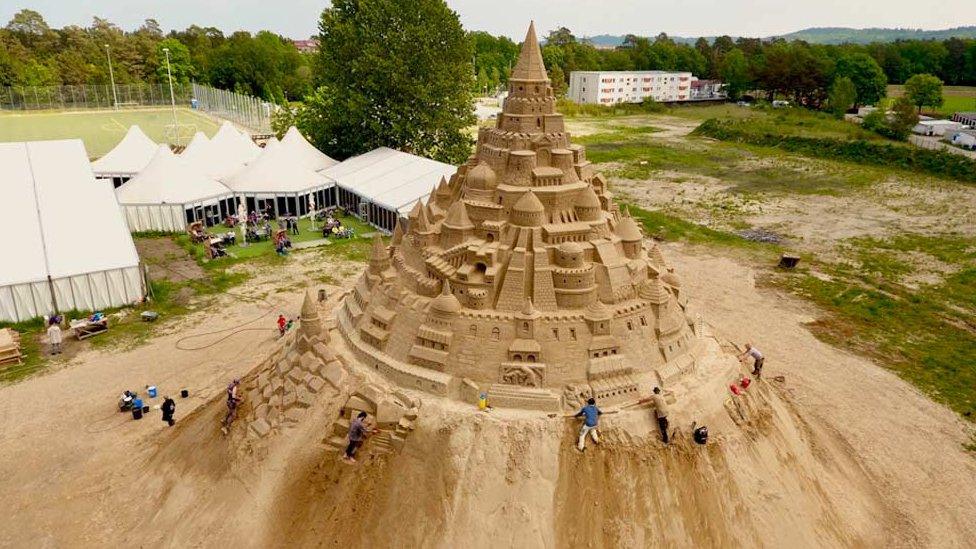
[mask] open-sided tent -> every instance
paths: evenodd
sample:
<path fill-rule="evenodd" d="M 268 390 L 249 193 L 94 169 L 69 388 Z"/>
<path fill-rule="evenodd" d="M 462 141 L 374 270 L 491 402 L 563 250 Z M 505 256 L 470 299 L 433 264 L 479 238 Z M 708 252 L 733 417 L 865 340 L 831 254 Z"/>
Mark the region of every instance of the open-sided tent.
<path fill-rule="evenodd" d="M 365 221 L 384 230 L 392 231 L 401 212 L 406 211 L 418 200 L 427 197 L 443 176 L 448 178 L 457 170 L 454 166 L 426 158 L 382 147 L 347 160 L 321 172 L 337 184 L 338 204 L 357 215 Z"/>
<path fill-rule="evenodd" d="M 147 165 L 155 153 L 157 146 L 137 125 L 132 125 L 119 143 L 111 150 L 100 158 L 92 162 L 92 170 L 97 179 L 111 180 L 114 187 L 119 187 L 131 178 Z"/>
<path fill-rule="evenodd" d="M 282 142 L 278 144 L 269 143 L 258 158 L 236 173 L 222 180 L 235 194 L 238 199 L 245 202 L 248 211 L 263 211 L 270 208 L 278 215 L 296 215 L 303 216 L 309 213 L 309 196 L 313 196 L 317 208 L 334 204 L 334 194 L 330 189 L 335 185 L 331 180 L 319 173 L 308 168 L 301 150 Z"/>
<path fill-rule="evenodd" d="M 160 146 L 152 161 L 135 177 L 115 191 L 130 231 L 183 231 L 188 223 L 202 220 L 209 226 L 217 224 L 228 215 L 235 213 L 236 205 L 232 192 L 223 184 L 203 174 L 183 159 L 171 153 L 167 146 Z"/>
<path fill-rule="evenodd" d="M 4 260 L 0 271 L 0 321 L 21 321 L 61 311 L 92 310 L 138 302 L 145 294 L 138 256 L 111 188 L 95 179 L 81 140 L 0 143 L 0 173 L 5 174 L 0 190 L 0 203 L 5 204 L 5 215 L 0 216 L 0 230 L 5 236 L 0 242 L 0 256 Z"/>
<path fill-rule="evenodd" d="M 248 138 L 235 129 L 230 123 L 225 122 L 204 147 L 202 142 L 199 147 L 192 149 L 188 146 L 187 150 L 183 153 L 185 158 L 198 170 L 216 179 L 222 179 L 233 174 L 255 159 L 260 155 L 261 149 Z"/>
<path fill-rule="evenodd" d="M 292 125 L 281 139 L 281 146 L 292 150 L 298 159 L 308 168 L 314 171 L 324 170 L 338 164 L 338 162 L 320 151 L 308 142 L 297 129 Z"/>

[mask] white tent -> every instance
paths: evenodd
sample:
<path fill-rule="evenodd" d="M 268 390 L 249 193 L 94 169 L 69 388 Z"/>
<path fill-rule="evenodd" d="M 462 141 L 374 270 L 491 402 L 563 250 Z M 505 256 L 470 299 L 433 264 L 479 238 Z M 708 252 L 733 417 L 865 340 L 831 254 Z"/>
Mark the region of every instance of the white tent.
<path fill-rule="evenodd" d="M 214 136 L 206 143 L 200 142 L 198 146 L 192 149 L 188 146 L 187 150 L 183 153 L 188 161 L 198 170 L 214 178 L 219 179 L 232 175 L 260 155 L 261 149 L 248 138 L 235 129 L 230 123 L 225 122 Z"/>
<path fill-rule="evenodd" d="M 334 193 L 326 191 L 335 185 L 331 180 L 319 173 L 308 168 L 303 154 L 300 148 L 287 145 L 283 140 L 279 145 L 271 141 L 258 158 L 231 176 L 221 179 L 238 197 L 246 202 L 249 211 L 263 210 L 269 207 L 279 215 L 305 215 L 309 213 L 308 195 L 313 195 L 317 207 L 331 205 Z"/>
<path fill-rule="evenodd" d="M 144 297 L 144 287 L 137 252 L 123 220 L 112 189 L 95 180 L 81 140 L 0 143 L 0 173 L 5 174 L 0 190 L 0 203 L 5 204 L 5 215 L 0 216 L 0 230 L 5 236 L 0 242 L 0 257 L 5 258 L 0 273 L 0 321 L 21 321 L 59 311 L 91 310 L 134 303 Z"/>
<path fill-rule="evenodd" d="M 338 162 L 320 151 L 308 142 L 295 126 L 291 126 L 281 140 L 281 146 L 292 149 L 297 156 L 305 166 L 312 170 L 317 171 L 326 169 L 338 164 Z"/>
<path fill-rule="evenodd" d="M 321 173 L 335 182 L 338 188 L 338 203 L 372 225 L 391 231 L 395 226 L 397 218 L 402 211 L 408 211 L 416 201 L 428 196 L 443 177 L 449 178 L 456 170 L 455 166 L 383 147 L 346 160 Z"/>
<path fill-rule="evenodd" d="M 171 153 L 168 147 L 163 144 L 158 150 L 152 161 L 135 177 L 115 191 L 130 231 L 183 231 L 188 223 L 202 220 L 208 225 L 214 225 L 226 216 L 235 212 L 236 205 L 231 192 L 225 185 L 201 173 L 183 159 Z"/>
<path fill-rule="evenodd" d="M 97 160 L 92 163 L 92 170 L 97 179 L 112 179 L 114 188 L 120 186 L 146 166 L 156 152 L 157 144 L 144 134 L 137 125 L 132 125 L 123 138 L 114 148 Z"/>
<path fill-rule="evenodd" d="M 209 145 L 209 139 L 202 131 L 197 131 L 184 149 L 180 154 L 183 159 L 189 161 L 193 161 L 194 158 L 198 158 L 207 153 L 205 152 Z"/>

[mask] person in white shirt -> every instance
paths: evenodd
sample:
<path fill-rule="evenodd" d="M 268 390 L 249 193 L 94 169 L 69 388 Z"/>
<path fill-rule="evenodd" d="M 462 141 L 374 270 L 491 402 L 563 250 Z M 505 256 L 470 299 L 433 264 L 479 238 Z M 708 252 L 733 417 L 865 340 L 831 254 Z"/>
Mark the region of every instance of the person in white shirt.
<path fill-rule="evenodd" d="M 63 334 L 60 326 L 56 323 L 51 323 L 47 331 L 48 341 L 50 348 L 50 354 L 61 354 L 61 346 L 63 339 Z"/>
<path fill-rule="evenodd" d="M 739 355 L 739 360 L 744 361 L 751 356 L 754 361 L 752 374 L 758 378 L 760 377 L 762 370 L 764 361 L 764 357 L 762 353 L 750 343 L 745 344 L 746 351 Z"/>

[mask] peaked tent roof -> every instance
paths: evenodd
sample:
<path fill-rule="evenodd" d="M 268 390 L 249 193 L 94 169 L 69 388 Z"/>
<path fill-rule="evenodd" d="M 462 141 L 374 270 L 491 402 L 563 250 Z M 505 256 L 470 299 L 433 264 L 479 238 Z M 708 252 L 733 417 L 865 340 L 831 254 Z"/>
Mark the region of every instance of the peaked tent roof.
<path fill-rule="evenodd" d="M 518 80 L 537 81 L 546 81 L 549 79 L 546 71 L 533 22 L 531 22 L 521 48 L 517 62 L 510 76 L 510 79 Z"/>
<path fill-rule="evenodd" d="M 132 174 L 137 173 L 148 164 L 155 153 L 157 146 L 137 125 L 132 125 L 121 140 L 114 148 L 97 160 L 91 163 L 92 170 L 97 174 Z"/>
<path fill-rule="evenodd" d="M 137 253 L 111 188 L 95 181 L 85 148 L 79 139 L 68 140 L 0 143 L 0 162 L 5 174 L 4 184 L 0 186 L 0 203 L 7 205 L 6 214 L 0 217 L 0 230 L 18 237 L 0 240 L 0 257 L 11 258 L 0 271 L 0 286 L 35 281 L 43 281 L 49 276 L 56 279 L 83 274 L 137 266 L 139 261 Z M 83 219 L 84 231 L 78 230 L 79 219 Z"/>
<path fill-rule="evenodd" d="M 263 148 L 261 154 L 265 154 L 274 149 L 280 146 L 280 141 L 276 137 L 272 136 L 269 140 L 267 140 Z"/>
<path fill-rule="evenodd" d="M 428 197 L 433 187 L 443 177 L 449 177 L 457 171 L 456 167 L 430 159 L 383 147 L 346 160 L 322 172 L 340 186 L 388 209 L 408 211 L 417 200 Z"/>
<path fill-rule="evenodd" d="M 260 154 L 261 149 L 235 129 L 226 121 L 206 145 L 191 152 L 189 148 L 185 152 L 187 161 L 201 172 L 217 179 L 228 177 L 242 168 Z"/>
<path fill-rule="evenodd" d="M 232 195 L 231 191 L 223 184 L 201 173 L 185 160 L 171 153 L 167 146 L 160 146 L 158 152 L 144 170 L 126 184 L 116 190 L 116 195 L 120 204 L 185 204 L 203 201 L 209 199 Z"/>
<path fill-rule="evenodd" d="M 326 169 L 338 164 L 338 162 L 320 151 L 308 142 L 295 126 L 291 126 L 281 140 L 281 146 L 293 149 L 298 156 L 307 168 L 317 171 Z"/>
<path fill-rule="evenodd" d="M 209 138 L 201 131 L 197 131 L 182 152 L 180 153 L 183 158 L 188 159 L 197 154 L 202 154 L 209 144 Z"/>
<path fill-rule="evenodd" d="M 308 168 L 303 160 L 301 151 L 293 147 L 288 147 L 282 143 L 265 150 L 259 157 L 241 170 L 222 180 L 232 191 L 239 193 L 300 193 L 311 189 L 332 185 L 332 181 L 325 176 Z"/>

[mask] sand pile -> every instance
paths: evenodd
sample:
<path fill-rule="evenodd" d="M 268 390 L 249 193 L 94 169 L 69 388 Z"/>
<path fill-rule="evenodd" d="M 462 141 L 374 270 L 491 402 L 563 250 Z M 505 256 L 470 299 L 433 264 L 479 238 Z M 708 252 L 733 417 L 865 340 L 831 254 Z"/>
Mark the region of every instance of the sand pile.
<path fill-rule="evenodd" d="M 344 465 L 327 440 L 348 396 L 365 385 L 382 386 L 385 382 L 367 372 L 350 371 L 347 385 L 320 393 L 306 417 L 266 437 L 256 437 L 242 424 L 226 439 L 216 429 L 225 407 L 219 396 L 181 423 L 179 434 L 151 459 L 140 483 L 159 498 L 148 504 L 159 512 L 139 519 L 138 532 L 158 532 L 149 544 L 194 545 L 222 541 L 269 546 L 639 546 L 667 545 L 726 546 L 882 545 L 911 538 L 858 464 L 856 453 L 828 430 L 803 420 L 789 400 L 788 385 L 771 381 L 750 387 L 736 408 L 719 396 L 699 419 L 718 434 L 704 448 L 690 441 L 690 417 L 676 416 L 677 442 L 666 448 L 660 443 L 647 408 L 604 416 L 603 442 L 581 454 L 575 447 L 577 422 L 532 411 L 500 410 L 480 414 L 471 406 L 425 395 L 415 429 L 400 452 L 386 453 L 368 443 L 358 466 Z M 717 381 L 704 389 L 720 395 L 724 387 Z"/>

